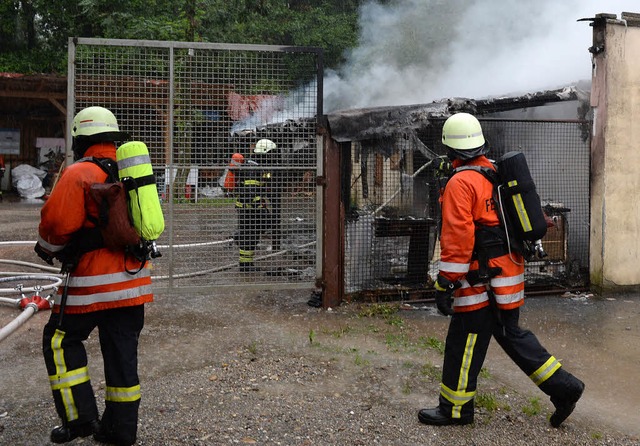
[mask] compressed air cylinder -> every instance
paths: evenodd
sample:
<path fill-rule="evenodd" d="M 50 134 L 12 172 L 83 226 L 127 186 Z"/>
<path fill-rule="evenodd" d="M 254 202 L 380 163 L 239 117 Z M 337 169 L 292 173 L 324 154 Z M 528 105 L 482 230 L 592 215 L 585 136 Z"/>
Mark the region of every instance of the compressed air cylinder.
<path fill-rule="evenodd" d="M 512 226 L 517 232 L 518 237 L 522 240 L 536 241 L 540 239 L 546 234 L 547 228 L 546 220 L 541 206 L 541 202 L 534 182 L 531 176 L 526 159 L 523 153 L 516 151 L 505 153 L 496 163 L 503 195 L 503 205 Z"/>
<path fill-rule="evenodd" d="M 131 141 L 122 145 L 117 149 L 116 156 L 120 180 L 124 183 L 129 195 L 129 203 L 133 224 L 140 237 L 148 241 L 154 241 L 163 233 L 165 224 L 149 154 L 147 147 L 142 141 Z"/>

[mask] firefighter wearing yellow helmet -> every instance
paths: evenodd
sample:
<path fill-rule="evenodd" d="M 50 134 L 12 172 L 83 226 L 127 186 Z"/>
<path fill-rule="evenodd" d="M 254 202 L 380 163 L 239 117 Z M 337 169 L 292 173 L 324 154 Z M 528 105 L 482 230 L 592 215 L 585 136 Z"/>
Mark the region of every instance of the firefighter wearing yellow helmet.
<path fill-rule="evenodd" d="M 524 260 L 522 255 L 508 250 L 505 233 L 500 221 L 493 198 L 494 184 L 481 172 L 480 167 L 495 172 L 494 164 L 485 156 L 487 148 L 481 125 L 475 117 L 467 113 L 459 113 L 448 118 L 443 127 L 442 142 L 447 148 L 454 170 L 441 196 L 442 214 L 440 270 L 435 284 L 437 309 L 443 314 L 451 316 L 447 338 L 438 405 L 433 408 L 421 409 L 418 414 L 419 421 L 428 425 L 464 425 L 474 422 L 474 401 L 479 373 L 482 367 L 491 338 L 494 337 L 507 354 L 541 391 L 549 395 L 555 411 L 550 418 L 551 425 L 556 428 L 571 414 L 584 389 L 584 383 L 567 371 L 540 343 L 532 332 L 518 327 L 519 309 L 524 304 Z"/>
<path fill-rule="evenodd" d="M 252 155 L 242 166 L 238 171 L 238 177 L 236 197 L 237 223 L 237 232 L 234 236 L 239 248 L 239 268 L 242 273 L 260 270 L 255 264 L 255 252 L 261 235 L 271 227 L 271 212 L 268 197 L 271 179 L 271 172 L 266 168 L 270 163 L 273 152 L 278 146 L 270 139 L 261 139 L 255 143 Z"/>
<path fill-rule="evenodd" d="M 62 422 L 51 431 L 50 438 L 53 443 L 63 443 L 92 435 L 100 442 L 132 446 L 136 441 L 139 403 L 141 395 L 137 369 L 138 341 L 144 322 L 144 304 L 153 301 L 150 270 L 146 263 L 140 269 L 140 261 L 125 254 L 125 249 L 116 250 L 105 247 L 96 223 L 99 219 L 99 209 L 90 192 L 91 185 L 105 182 L 108 174 L 97 162 L 75 162 L 66 168 L 42 208 L 36 252 L 43 260 L 53 265 L 53 259 L 60 260 L 67 275 L 66 285 L 58 291 L 50 318 L 43 330 L 43 353 L 56 410 Z M 117 141 L 127 140 L 128 135 L 121 130 L 113 113 L 104 107 L 89 107 L 78 111 L 71 125 L 75 158 L 109 159 L 115 166 Z M 104 365 L 104 412 L 100 417 L 91 381 L 84 342 L 97 327 Z"/>

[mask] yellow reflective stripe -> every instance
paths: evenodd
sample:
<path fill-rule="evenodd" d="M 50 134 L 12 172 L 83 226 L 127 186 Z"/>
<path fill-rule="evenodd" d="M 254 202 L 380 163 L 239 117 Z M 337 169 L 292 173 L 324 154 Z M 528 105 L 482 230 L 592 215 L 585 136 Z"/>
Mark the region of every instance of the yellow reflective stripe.
<path fill-rule="evenodd" d="M 56 368 L 56 374 L 62 374 L 66 373 L 66 365 L 64 359 L 64 353 L 61 347 L 62 341 L 66 333 L 58 329 L 56 329 L 51 341 L 51 346 L 53 354 L 53 358 Z"/>
<path fill-rule="evenodd" d="M 141 398 L 140 385 L 136 385 L 131 387 L 106 387 L 106 393 L 105 400 L 113 402 L 133 402 L 138 400 Z"/>
<path fill-rule="evenodd" d="M 56 368 L 56 375 L 64 375 L 67 371 L 67 367 L 64 358 L 64 352 L 62 348 L 62 342 L 66 333 L 58 329 L 56 329 L 51 341 L 51 345 L 54 363 Z M 70 387 L 63 387 L 59 389 L 61 398 L 65 411 L 67 421 L 73 421 L 78 419 L 78 411 L 73 396 L 72 392 Z"/>
<path fill-rule="evenodd" d="M 263 184 L 258 180 L 245 180 L 244 183 L 245 185 L 254 186 L 260 186 Z"/>
<path fill-rule="evenodd" d="M 532 231 L 532 226 L 526 210 L 522 199 L 521 194 L 517 194 L 512 197 L 517 214 L 524 232 L 528 232 Z"/>
<path fill-rule="evenodd" d="M 253 250 L 244 250 L 240 249 L 239 252 L 239 262 L 242 263 L 254 262 L 254 257 L 255 251 Z"/>
<path fill-rule="evenodd" d="M 442 383 L 441 384 L 441 395 L 449 401 L 455 405 L 460 406 L 471 400 L 475 396 L 476 392 L 475 390 L 470 392 L 465 390 L 454 391 Z"/>
<path fill-rule="evenodd" d="M 441 395 L 446 399 L 451 402 L 454 406 L 452 410 L 452 418 L 460 418 L 462 405 L 470 401 L 475 395 L 477 391 L 467 391 L 469 372 L 471 366 L 475 344 L 477 340 L 477 334 L 471 333 L 467 336 L 467 340 L 464 351 L 459 374 L 459 378 L 457 386 L 457 390 L 450 389 L 441 382 Z"/>
<path fill-rule="evenodd" d="M 440 261 L 439 271 L 458 273 L 465 273 L 469 271 L 470 263 L 462 263 L 446 262 Z"/>
<path fill-rule="evenodd" d="M 90 380 L 88 368 L 87 366 L 81 368 L 70 371 L 65 373 L 53 375 L 49 376 L 50 385 L 53 390 L 59 390 L 65 388 L 69 388 L 82 383 L 86 382 Z"/>
<path fill-rule="evenodd" d="M 434 285 L 434 288 L 438 291 L 448 291 L 444 288 L 436 281 Z"/>
<path fill-rule="evenodd" d="M 538 386 L 540 385 L 548 379 L 561 367 L 560 363 L 555 357 L 551 356 L 542 366 L 528 377 Z"/>

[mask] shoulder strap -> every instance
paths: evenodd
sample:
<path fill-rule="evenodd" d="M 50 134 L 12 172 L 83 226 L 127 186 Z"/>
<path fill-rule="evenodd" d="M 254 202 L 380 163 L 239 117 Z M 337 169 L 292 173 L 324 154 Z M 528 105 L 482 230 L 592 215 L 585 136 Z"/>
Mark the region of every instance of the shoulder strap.
<path fill-rule="evenodd" d="M 488 167 L 482 166 L 466 165 L 454 169 L 451 175 L 452 176 L 461 171 L 470 170 L 475 171 L 481 174 L 486 178 L 493 184 L 496 185 L 500 183 L 498 173 L 494 170 Z"/>
<path fill-rule="evenodd" d="M 77 161 L 80 162 L 91 162 L 99 166 L 108 176 L 105 182 L 110 183 L 114 183 L 119 181 L 118 168 L 116 161 L 108 158 L 85 157 Z"/>

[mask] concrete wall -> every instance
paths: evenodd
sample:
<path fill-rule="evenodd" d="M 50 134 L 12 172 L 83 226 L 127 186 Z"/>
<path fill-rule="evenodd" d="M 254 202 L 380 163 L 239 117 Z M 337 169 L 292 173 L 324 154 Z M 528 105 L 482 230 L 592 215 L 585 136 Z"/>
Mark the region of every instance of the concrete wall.
<path fill-rule="evenodd" d="M 627 21 L 616 20 L 614 15 L 600 14 L 593 23 L 593 46 L 589 49 L 593 55 L 593 65 L 591 103 L 594 113 L 594 122 L 591 152 L 591 207 L 590 230 L 590 278 L 593 286 L 603 292 L 640 286 L 640 56 L 640 18 L 622 15 Z"/>

